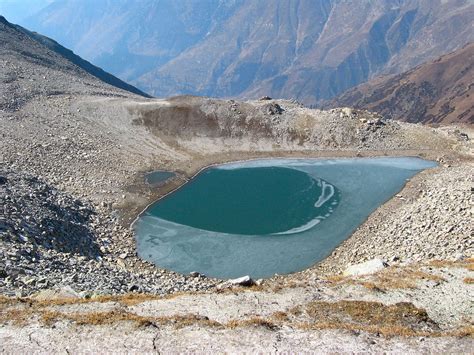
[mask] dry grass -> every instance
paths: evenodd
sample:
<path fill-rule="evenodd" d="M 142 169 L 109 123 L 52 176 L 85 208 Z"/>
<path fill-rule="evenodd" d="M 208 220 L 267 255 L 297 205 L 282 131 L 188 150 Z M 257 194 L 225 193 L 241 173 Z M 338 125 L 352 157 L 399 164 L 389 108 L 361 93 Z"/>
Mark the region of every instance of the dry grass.
<path fill-rule="evenodd" d="M 12 297 L 8 297 L 1 295 L 0 296 L 0 306 L 2 306 L 2 307 L 18 303 L 19 299 L 17 298 Z"/>
<path fill-rule="evenodd" d="M 258 317 L 253 317 L 249 319 L 239 320 L 232 320 L 226 323 L 225 326 L 226 328 L 233 329 L 240 327 L 263 327 L 268 329 L 272 329 L 272 330 L 277 328 L 276 324 L 271 321 Z"/>
<path fill-rule="evenodd" d="M 474 278 L 468 277 L 466 278 L 464 278 L 463 281 L 464 283 L 469 284 L 474 284 Z"/>
<path fill-rule="evenodd" d="M 36 319 L 47 326 L 52 326 L 56 323 L 62 321 L 70 322 L 80 326 L 109 326 L 121 323 L 130 323 L 138 327 L 155 326 L 171 326 L 177 329 L 192 326 L 225 329 L 232 329 L 246 327 L 262 327 L 273 330 L 283 325 L 304 330 L 338 329 L 363 331 L 380 334 L 386 336 L 429 336 L 434 337 L 441 336 L 474 337 L 474 327 L 470 325 L 452 331 L 444 332 L 439 331 L 423 309 L 417 308 L 410 303 L 400 303 L 393 305 L 386 305 L 377 302 L 355 301 L 324 302 L 318 301 L 295 307 L 287 312 L 276 312 L 267 318 L 255 316 L 247 319 L 231 320 L 224 324 L 201 316 L 192 314 L 155 317 L 143 316 L 121 309 L 103 312 L 71 313 L 65 313 L 57 310 L 31 306 L 27 304 L 14 305 L 10 308 L 6 307 L 0 312 L 0 323 L 8 323 L 18 326 L 23 326 Z"/>
<path fill-rule="evenodd" d="M 197 325 L 201 327 L 222 327 L 222 324 L 208 319 L 208 318 L 193 314 L 157 317 L 153 317 L 143 316 L 122 310 L 113 310 L 115 311 L 101 312 L 77 313 L 64 313 L 56 311 L 43 311 L 40 315 L 40 320 L 46 325 L 50 326 L 59 321 L 69 321 L 82 326 L 86 325 L 101 326 L 110 325 L 122 322 L 131 322 L 137 326 L 164 325 L 171 325 L 177 328 L 181 328 L 193 325 Z"/>
<path fill-rule="evenodd" d="M 334 275 L 325 279 L 331 283 L 340 284 L 347 284 L 360 285 L 372 291 L 383 292 L 393 289 L 411 289 L 416 288 L 420 280 L 428 280 L 438 282 L 443 282 L 446 280 L 442 277 L 413 267 L 391 267 L 372 275 L 354 277 L 339 275 Z"/>
<path fill-rule="evenodd" d="M 416 307 L 410 303 L 399 303 L 392 305 L 387 305 L 377 302 L 355 301 L 347 301 L 331 302 L 318 301 L 303 305 L 296 306 L 285 313 L 286 319 L 278 314 L 274 314 L 272 318 L 279 324 L 290 325 L 294 328 L 305 330 L 339 329 L 353 331 L 363 331 L 382 335 L 386 337 L 399 336 L 421 336 L 438 337 L 443 336 L 466 337 L 474 337 L 474 327 L 470 325 L 449 331 L 440 331 L 437 326 L 428 316 L 425 310 Z"/>
<path fill-rule="evenodd" d="M 40 318 L 43 323 L 50 326 L 59 321 L 62 320 L 72 321 L 78 325 L 108 325 L 124 321 L 136 323 L 141 326 L 147 325 L 152 323 L 150 319 L 146 317 L 138 316 L 138 315 L 123 311 L 98 312 L 84 313 L 73 313 L 69 314 L 56 311 L 50 311 L 48 310 L 41 313 Z"/>
<path fill-rule="evenodd" d="M 381 326 L 389 324 L 393 326 L 402 326 L 404 327 L 415 324 L 424 323 L 434 324 L 429 318 L 425 310 L 417 308 L 411 303 L 403 302 L 392 305 L 385 305 L 379 302 L 357 301 L 350 301 L 328 302 L 319 301 L 309 303 L 305 308 L 307 315 L 314 320 L 326 320 L 330 319 L 344 323 L 349 322 L 366 325 Z"/>
<path fill-rule="evenodd" d="M 428 262 L 427 265 L 439 268 L 446 267 L 450 267 L 465 268 L 469 270 L 470 271 L 474 271 L 474 258 L 467 258 L 467 259 L 459 261 L 441 260 L 433 260 Z"/>
<path fill-rule="evenodd" d="M 474 326 L 472 325 L 467 325 L 469 326 L 465 326 L 452 331 L 446 332 L 448 333 L 444 335 L 446 336 L 463 337 L 469 337 L 474 338 Z"/>
<path fill-rule="evenodd" d="M 273 313 L 271 317 L 273 319 L 277 322 L 279 323 L 283 323 L 289 321 L 289 316 L 286 312 L 280 311 L 276 311 L 278 312 Z"/>
<path fill-rule="evenodd" d="M 167 300 L 177 298 L 182 296 L 186 296 L 204 294 L 203 292 L 178 292 L 173 294 L 161 295 L 131 293 L 120 295 L 101 295 L 89 298 L 75 298 L 67 297 L 61 298 L 61 297 L 44 300 L 45 299 L 36 299 L 33 297 L 29 297 L 21 298 L 0 296 L 0 307 L 9 305 L 22 303 L 27 304 L 31 307 L 37 307 L 41 308 L 57 306 L 73 305 L 78 304 L 101 303 L 115 302 L 123 306 L 133 306 L 148 301 Z"/>
<path fill-rule="evenodd" d="M 390 268 L 389 270 L 385 270 L 377 274 L 374 279 L 374 283 L 378 289 L 386 290 L 393 289 L 405 289 L 416 288 L 419 281 L 422 280 L 428 280 L 438 282 L 443 282 L 446 280 L 440 276 L 416 269 L 408 268 Z"/>
<path fill-rule="evenodd" d="M 331 283 L 338 283 L 342 281 L 344 281 L 348 279 L 348 277 L 341 274 L 339 275 L 332 275 L 325 278 L 325 280 Z"/>
<path fill-rule="evenodd" d="M 2 309 L 0 312 L 0 324 L 10 323 L 16 326 L 22 326 L 26 325 L 30 321 L 31 317 L 35 314 L 34 311 L 22 308 L 14 308 L 12 309 Z"/>
<path fill-rule="evenodd" d="M 318 301 L 310 303 L 303 308 L 304 314 L 310 318 L 310 321 L 303 321 L 296 323 L 296 327 L 309 330 L 330 329 L 336 329 L 355 330 L 381 334 L 385 336 L 412 336 L 421 334 L 425 336 L 436 334 L 437 328 L 436 324 L 430 320 L 425 310 L 417 308 L 412 304 L 404 302 L 391 305 L 385 305 L 378 302 L 355 301 L 326 302 Z"/>

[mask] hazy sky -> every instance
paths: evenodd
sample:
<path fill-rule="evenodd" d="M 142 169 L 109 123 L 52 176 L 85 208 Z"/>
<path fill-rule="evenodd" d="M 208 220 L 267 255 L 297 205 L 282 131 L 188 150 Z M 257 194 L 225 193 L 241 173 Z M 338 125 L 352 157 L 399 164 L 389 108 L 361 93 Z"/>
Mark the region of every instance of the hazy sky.
<path fill-rule="evenodd" d="M 55 0 L 0 0 L 0 15 L 4 16 L 8 21 L 14 23 L 18 24 L 24 19 L 32 15 Z"/>

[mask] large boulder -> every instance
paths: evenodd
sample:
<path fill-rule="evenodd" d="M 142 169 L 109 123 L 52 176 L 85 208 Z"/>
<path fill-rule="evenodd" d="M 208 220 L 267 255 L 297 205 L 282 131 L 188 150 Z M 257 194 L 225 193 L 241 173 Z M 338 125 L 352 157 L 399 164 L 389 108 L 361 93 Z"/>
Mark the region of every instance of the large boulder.
<path fill-rule="evenodd" d="M 249 275 L 238 278 L 229 280 L 228 282 L 232 285 L 249 286 L 251 286 L 255 284 L 254 280 L 249 276 L 247 276 Z"/>
<path fill-rule="evenodd" d="M 353 276 L 373 274 L 389 266 L 383 259 L 376 258 L 362 263 L 349 266 L 343 273 L 344 276 Z"/>
<path fill-rule="evenodd" d="M 231 279 L 224 282 L 217 286 L 218 289 L 231 288 L 229 287 L 238 286 L 242 286 L 247 287 L 252 286 L 256 284 L 255 282 L 250 276 L 246 275 L 235 279 Z"/>
<path fill-rule="evenodd" d="M 52 289 L 46 289 L 39 292 L 33 296 L 34 299 L 42 301 L 49 300 L 54 300 L 73 299 L 77 299 L 81 298 L 80 294 L 79 294 L 69 286 L 63 286 L 65 287 L 60 287 Z"/>

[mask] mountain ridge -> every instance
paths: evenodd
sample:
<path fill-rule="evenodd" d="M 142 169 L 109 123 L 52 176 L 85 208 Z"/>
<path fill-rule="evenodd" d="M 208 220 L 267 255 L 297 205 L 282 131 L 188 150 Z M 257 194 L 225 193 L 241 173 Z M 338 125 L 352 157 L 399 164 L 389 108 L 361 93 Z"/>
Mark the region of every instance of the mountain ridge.
<path fill-rule="evenodd" d="M 350 1 L 336 0 L 283 0 L 268 2 L 233 0 L 179 1 L 163 0 L 158 3 L 148 0 L 138 3 L 125 0 L 115 1 L 104 1 L 94 7 L 88 6 L 90 1 L 69 0 L 53 3 L 24 24 L 28 27 L 57 39 L 86 58 L 153 95 L 166 97 L 180 94 L 251 99 L 266 95 L 278 98 L 294 98 L 310 106 L 331 98 L 377 75 L 400 73 L 426 61 L 457 49 L 474 40 L 474 34 L 470 26 L 474 18 L 474 4 L 467 0 L 403 0 L 359 1 L 355 7 Z"/>

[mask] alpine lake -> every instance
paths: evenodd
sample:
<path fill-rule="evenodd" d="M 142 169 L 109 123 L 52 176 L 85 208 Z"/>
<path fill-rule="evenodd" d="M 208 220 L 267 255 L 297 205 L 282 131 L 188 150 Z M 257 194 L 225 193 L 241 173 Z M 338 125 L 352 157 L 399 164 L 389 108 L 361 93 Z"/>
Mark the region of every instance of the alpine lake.
<path fill-rule="evenodd" d="M 198 272 L 207 276 L 225 279 L 249 275 L 254 278 L 266 278 L 278 274 L 287 274 L 305 269 L 324 259 L 360 225 L 378 207 L 402 189 L 407 180 L 422 170 L 436 166 L 434 162 L 412 157 L 329 159 L 266 159 L 224 164 L 206 168 L 177 190 L 152 204 L 139 216 L 133 226 L 135 233 L 139 257 L 160 267 L 184 274 Z M 170 177 L 160 171 L 159 178 Z"/>

